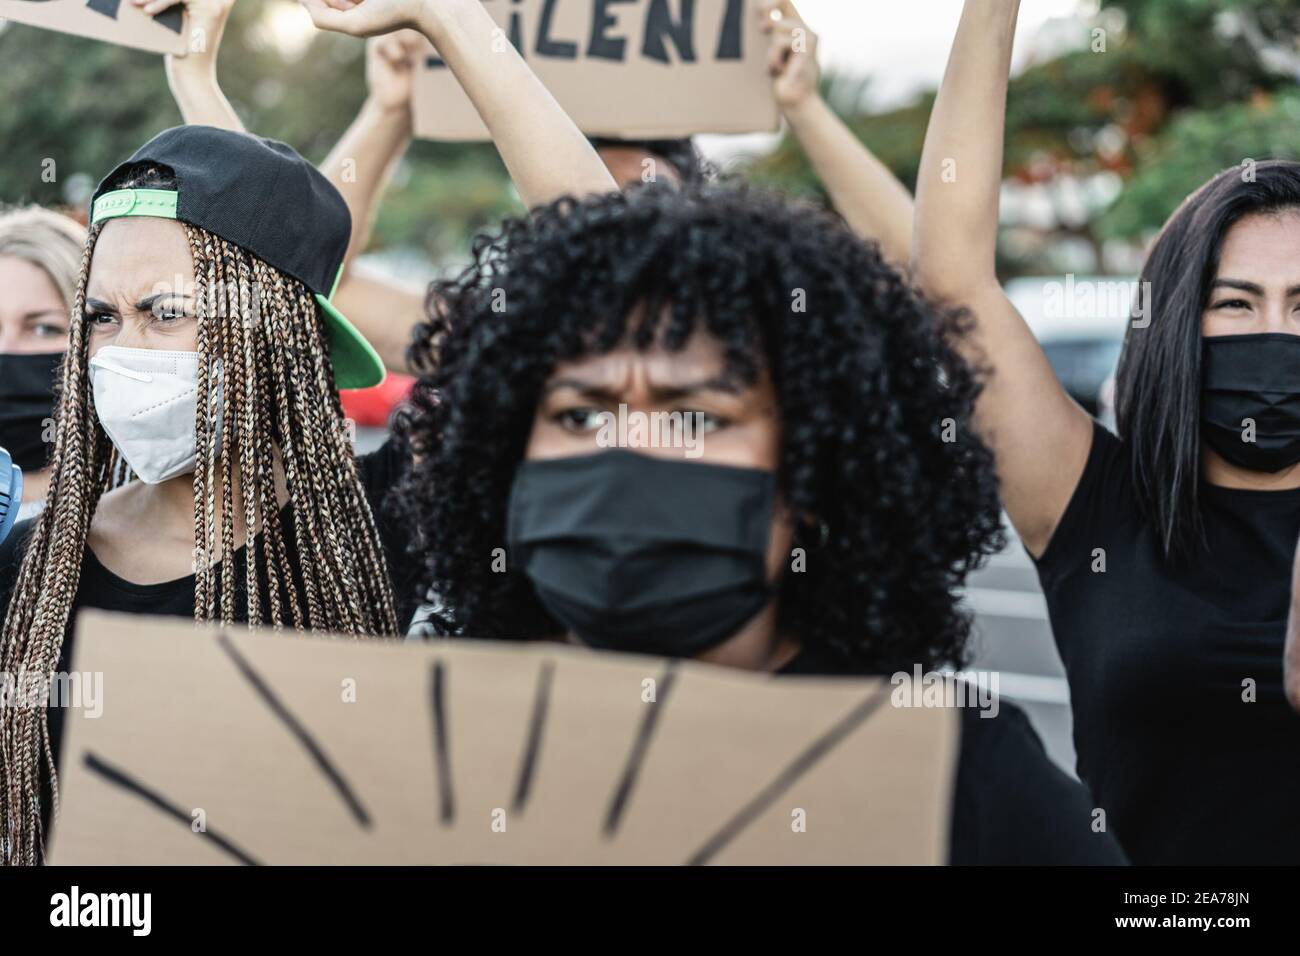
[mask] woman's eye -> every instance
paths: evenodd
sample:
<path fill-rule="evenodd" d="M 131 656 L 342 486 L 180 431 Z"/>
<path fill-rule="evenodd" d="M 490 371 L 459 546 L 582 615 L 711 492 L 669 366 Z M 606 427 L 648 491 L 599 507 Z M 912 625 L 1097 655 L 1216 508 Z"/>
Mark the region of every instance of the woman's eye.
<path fill-rule="evenodd" d="M 1240 299 L 1234 300 L 1225 300 L 1216 304 L 1213 308 L 1217 310 L 1221 309 L 1225 310 L 1229 309 L 1238 310 L 1250 309 L 1250 304 L 1244 300 Z"/>
<path fill-rule="evenodd" d="M 42 323 L 33 327 L 33 332 L 36 337 L 43 338 L 61 338 L 66 336 L 68 332 L 66 328 L 58 325 Z"/>
<path fill-rule="evenodd" d="M 555 416 L 555 420 L 564 428 L 573 432 L 585 432 L 597 429 L 605 422 L 607 415 L 601 409 L 594 408 L 578 408 L 562 411 Z"/>
<path fill-rule="evenodd" d="M 717 431 L 727 426 L 730 422 L 722 416 L 696 409 L 685 409 L 680 411 L 684 427 L 693 430 L 695 434 L 704 434 Z"/>
<path fill-rule="evenodd" d="M 115 315 L 103 312 L 96 312 L 92 313 L 87 313 L 84 318 L 87 323 L 92 326 L 106 326 L 114 323 L 118 320 Z"/>

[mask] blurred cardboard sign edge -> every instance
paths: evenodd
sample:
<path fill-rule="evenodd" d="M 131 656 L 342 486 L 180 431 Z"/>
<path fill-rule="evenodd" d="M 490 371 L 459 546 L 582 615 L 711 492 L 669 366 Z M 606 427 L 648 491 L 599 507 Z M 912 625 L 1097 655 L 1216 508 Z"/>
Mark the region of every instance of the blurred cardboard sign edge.
<path fill-rule="evenodd" d="M 239 853 L 213 846 L 225 840 L 258 863 L 685 863 L 742 817 L 749 830 L 706 862 L 945 863 L 960 730 L 952 709 L 890 707 L 891 683 L 882 679 L 780 678 L 702 665 L 544 645 L 465 641 L 363 641 L 221 628 L 168 619 L 85 612 L 78 617 L 73 671 L 104 674 L 100 717 L 74 708 L 67 717 L 60 754 L 62 809 L 48 847 L 51 864 L 201 864 L 238 862 Z M 513 844 L 487 826 L 490 807 L 510 805 L 534 707 L 538 673 L 549 671 L 550 700 L 529 813 L 511 819 Z M 438 819 L 438 720 L 429 720 L 429 675 L 445 668 L 451 763 L 444 772 L 455 788 L 456 827 Z M 600 818 L 631 755 L 646 752 L 618 842 L 600 833 Z M 754 801 L 848 721 L 851 725 L 773 802 L 755 809 Z M 374 821 L 368 833 L 352 824 L 338 797 L 346 779 Z M 339 704 L 339 675 L 353 675 L 369 708 Z M 806 809 L 812 839 L 791 832 L 791 801 Z M 659 677 L 663 706 L 641 699 L 644 675 Z M 201 806 L 210 834 L 192 835 L 188 816 Z M 648 705 L 657 708 L 655 735 L 641 748 Z M 336 762 L 333 789 L 320 769 L 321 755 Z M 504 760 L 475 756 L 493 748 Z M 272 692 L 285 709 L 265 705 Z M 314 736 L 315 750 L 294 737 Z"/>
<path fill-rule="evenodd" d="M 95 39 L 152 53 L 184 56 L 188 50 L 184 25 L 178 32 L 148 16 L 125 0 L 0 0 L 0 19 L 63 33 Z M 178 7 L 159 16 L 173 20 L 181 13 Z"/>
<path fill-rule="evenodd" d="M 518 0 L 517 4 L 486 3 L 504 33 L 520 38 L 527 63 L 583 133 L 589 136 L 644 140 L 683 138 L 699 134 L 742 134 L 778 131 L 780 120 L 767 68 L 767 39 L 760 31 L 753 12 L 757 0 L 736 0 L 741 16 L 727 12 L 733 0 L 699 0 L 694 6 L 695 22 L 691 27 L 695 61 L 683 62 L 680 48 L 667 32 L 655 32 L 668 63 L 642 55 L 649 9 L 679 15 L 683 5 L 655 0 L 630 0 L 603 8 L 612 18 L 603 37 L 623 49 L 622 59 L 589 56 L 597 32 L 592 24 L 598 0 Z M 432 44 L 417 57 L 412 111 L 416 137 L 451 142 L 490 141 L 487 129 L 448 67 L 429 67 L 430 58 L 439 59 Z M 724 60 L 716 58 L 725 19 L 733 21 L 742 57 Z M 568 59 L 538 53 L 542 40 L 552 48 L 568 46 L 577 52 Z"/>

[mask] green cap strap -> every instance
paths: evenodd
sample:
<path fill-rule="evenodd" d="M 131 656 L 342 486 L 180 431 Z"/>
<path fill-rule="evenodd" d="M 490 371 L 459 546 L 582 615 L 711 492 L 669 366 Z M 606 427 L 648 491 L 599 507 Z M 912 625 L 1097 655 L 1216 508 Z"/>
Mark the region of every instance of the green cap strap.
<path fill-rule="evenodd" d="M 178 194 L 175 190 L 153 189 L 121 189 L 101 195 L 94 203 L 91 221 L 93 225 L 108 219 L 129 216 L 177 219 Z"/>

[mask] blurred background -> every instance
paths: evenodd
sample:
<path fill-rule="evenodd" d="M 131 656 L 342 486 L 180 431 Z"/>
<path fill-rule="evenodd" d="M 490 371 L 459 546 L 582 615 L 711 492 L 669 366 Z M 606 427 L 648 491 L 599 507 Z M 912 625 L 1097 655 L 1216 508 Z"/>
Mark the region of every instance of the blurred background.
<path fill-rule="evenodd" d="M 1300 158 L 1300 0 L 1036 0 L 1023 6 L 1009 110 L 999 273 L 1075 398 L 1102 419 L 1144 248 L 1181 200 L 1219 170 L 1249 159 Z M 0 22 L 0 205 L 32 202 L 64 208 L 80 218 L 97 180 L 158 130 L 181 122 L 165 84 L 161 57 Z M 914 182 L 930 109 L 960 14 L 961 0 L 798 0 L 805 19 L 821 36 L 826 98 L 861 137 L 910 187 Z M 314 161 L 322 160 L 352 119 L 366 95 L 361 41 L 318 33 L 294 0 L 240 0 L 219 54 L 221 83 L 250 130 L 288 142 Z M 521 207 L 491 146 L 418 142 L 408 153 L 383 204 L 366 264 L 399 278 L 422 281 L 463 261 L 471 236 Z M 1024 550 L 1014 544 L 971 582 L 967 595 L 981 631 L 978 666 L 998 671 L 1003 692 L 1026 705 L 1055 759 L 1072 770 L 1067 690 L 1035 576 Z M 701 147 L 726 171 L 814 201 L 825 199 L 795 141 L 780 135 L 700 138 Z M 54 182 L 43 176 L 48 158 L 58 165 Z"/>
<path fill-rule="evenodd" d="M 1039 0 L 1024 6 L 1010 106 L 1003 267 L 1005 277 L 1066 273 L 1131 275 L 1149 238 L 1183 196 L 1217 170 L 1247 158 L 1294 157 L 1300 150 L 1300 46 L 1300 0 Z M 155 132 L 179 121 L 156 56 L 0 21 L 0 202 L 82 206 L 100 176 Z M 859 0 L 801 0 L 801 12 L 822 38 L 827 97 L 868 144 L 910 185 L 914 180 L 927 119 L 959 15 L 960 0 L 911 0 L 904 4 Z M 250 130 L 287 141 L 313 160 L 321 160 L 349 123 L 365 96 L 361 42 L 317 32 L 294 0 L 243 0 L 237 5 L 221 51 L 221 83 Z M 383 207 L 373 249 L 403 271 L 451 264 L 462 255 L 472 234 L 519 207 L 491 146 L 422 143 L 412 148 Z M 821 195 L 796 144 L 780 136 L 701 138 L 706 151 L 726 168 L 803 196 Z M 42 159 L 58 161 L 57 182 L 42 181 Z"/>

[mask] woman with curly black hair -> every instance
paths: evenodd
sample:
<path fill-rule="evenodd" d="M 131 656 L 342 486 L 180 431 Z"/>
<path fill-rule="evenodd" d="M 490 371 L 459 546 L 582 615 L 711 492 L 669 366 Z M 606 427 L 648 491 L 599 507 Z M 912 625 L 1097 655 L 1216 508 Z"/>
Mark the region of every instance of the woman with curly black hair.
<path fill-rule="evenodd" d="M 940 333 L 957 333 L 958 318 L 937 314 L 867 245 L 831 216 L 743 189 L 652 187 L 627 194 L 561 201 L 480 241 L 472 267 L 430 293 L 440 307 L 423 327 L 412 356 L 426 365 L 412 412 L 400 426 L 416 460 L 394 503 L 419 536 L 423 581 L 444 603 L 435 626 L 447 635 L 516 640 L 560 640 L 786 674 L 864 675 L 959 665 L 965 660 L 971 625 L 954 592 L 972 568 L 1001 545 L 998 492 L 990 450 L 968 430 L 979 379 Z M 1022 713 L 1003 703 L 1001 713 L 965 711 L 952 834 L 953 862 L 1116 862 L 1122 859 L 1105 833 L 1095 833 L 1081 789 L 1051 765 Z"/>

